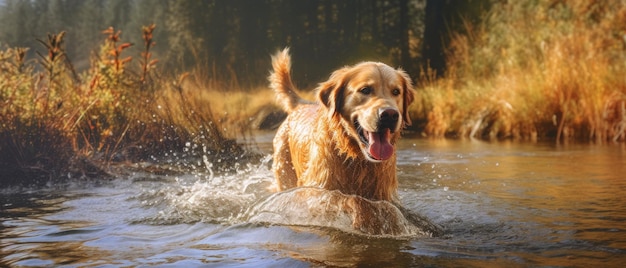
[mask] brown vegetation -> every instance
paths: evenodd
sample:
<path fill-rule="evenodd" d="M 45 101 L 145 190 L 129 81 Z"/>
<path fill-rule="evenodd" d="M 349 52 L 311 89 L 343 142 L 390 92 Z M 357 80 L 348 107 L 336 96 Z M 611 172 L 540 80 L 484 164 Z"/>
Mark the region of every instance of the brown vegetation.
<path fill-rule="evenodd" d="M 265 86 L 240 88 L 241 75 L 228 66 L 202 68 L 167 79 L 156 70 L 159 63 L 153 56 L 155 25 L 143 27 L 143 45 L 141 51 L 130 56 L 131 43 L 123 42 L 120 31 L 110 28 L 102 32 L 104 41 L 90 59 L 88 69 L 77 73 L 67 55 L 64 31 L 39 41 L 46 50 L 35 60 L 27 60 L 27 48 L 2 48 L 0 55 L 0 181 L 19 181 L 25 178 L 45 178 L 103 175 L 109 162 L 147 159 L 159 161 L 174 157 L 239 157 L 244 151 L 227 137 L 243 137 L 255 128 L 273 128 L 283 116 L 274 104 L 272 93 Z M 553 140 L 560 142 L 575 140 L 602 142 L 626 141 L 626 4 L 620 0 L 598 1 L 573 0 L 557 1 L 543 0 L 496 2 L 479 23 L 467 21 L 464 31 L 451 36 L 444 76 L 425 71 L 419 79 L 416 103 L 411 108 L 414 129 L 430 137 L 467 137 L 484 139 Z M 258 62 L 269 62 L 269 56 L 264 60 L 254 59 Z"/>
<path fill-rule="evenodd" d="M 495 4 L 481 25 L 467 25 L 466 34 L 454 36 L 448 57 L 449 70 L 445 78 L 440 80 L 423 77 L 415 117 L 422 118 L 424 134 L 432 137 L 453 136 L 491 139 L 506 138 L 521 140 L 556 139 L 556 141 L 585 140 L 600 142 L 626 140 L 626 37 L 626 4 L 622 1 L 574 1 L 511 1 Z"/>
<path fill-rule="evenodd" d="M 153 59 L 150 50 L 154 44 L 152 37 L 154 25 L 143 28 L 144 47 L 137 67 L 132 66 L 133 58 L 125 55 L 126 49 L 132 45 L 121 41 L 121 32 L 111 28 L 104 31 L 105 42 L 91 60 L 91 68 L 77 75 L 64 50 L 64 32 L 48 36 L 47 40 L 40 40 L 46 49 L 46 54 L 39 54 L 39 66 L 25 60 L 26 48 L 8 48 L 0 52 L 0 168 L 0 180 L 4 182 L 35 181 L 43 182 L 61 177 L 102 176 L 106 174 L 106 166 L 113 161 L 149 159 L 155 161 L 170 159 L 175 156 L 190 157 L 212 156 L 217 157 L 239 157 L 244 152 L 233 141 L 226 138 L 207 103 L 189 92 L 183 82 L 187 75 L 183 75 L 173 82 L 160 77 L 155 69 L 157 61 Z"/>

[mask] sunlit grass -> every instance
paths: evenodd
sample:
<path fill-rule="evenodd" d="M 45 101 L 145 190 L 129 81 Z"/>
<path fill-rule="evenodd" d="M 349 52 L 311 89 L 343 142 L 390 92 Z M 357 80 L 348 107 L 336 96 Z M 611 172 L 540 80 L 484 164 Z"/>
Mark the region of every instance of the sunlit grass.
<path fill-rule="evenodd" d="M 552 139 L 559 141 L 576 140 L 589 140 L 599 142 L 626 140 L 626 16 L 626 4 L 622 1 L 582 1 L 544 1 L 535 2 L 516 1 L 495 5 L 483 25 L 476 27 L 468 26 L 468 35 L 456 35 L 448 58 L 449 74 L 442 80 L 422 79 L 419 104 L 415 108 L 415 113 L 428 120 L 423 131 L 426 135 L 439 137 L 443 135 L 491 139 L 508 138 L 523 140 Z"/>
<path fill-rule="evenodd" d="M 192 79 L 188 79 L 185 85 L 186 89 L 186 93 L 193 97 L 197 102 L 201 102 L 204 107 L 211 107 L 214 119 L 222 126 L 222 131 L 227 135 L 231 137 L 241 137 L 246 136 L 255 129 L 264 128 L 260 125 L 266 113 L 278 111 L 278 107 L 274 104 L 274 94 L 268 87 L 246 88 L 233 88 L 225 89 L 221 87 L 214 88 L 208 87 L 211 83 L 202 78 L 202 75 L 197 75 Z M 197 73 L 204 73 L 199 70 Z"/>
<path fill-rule="evenodd" d="M 185 74 L 170 79 L 161 77 L 156 71 L 157 60 L 153 59 L 150 50 L 154 44 L 151 33 L 155 26 L 143 28 L 144 48 L 137 60 L 126 51 L 132 44 L 123 42 L 120 31 L 110 28 L 103 32 L 103 44 L 91 60 L 91 68 L 80 74 L 76 73 L 64 50 L 64 33 L 49 35 L 46 40 L 40 40 L 46 52 L 40 54 L 37 62 L 26 61 L 26 48 L 7 48 L 0 52 L 0 156 L 1 180 L 7 182 L 33 179 L 40 182 L 66 177 L 103 176 L 111 162 L 148 160 L 157 161 L 166 161 L 174 156 L 189 157 L 209 156 L 216 158 L 240 157 L 243 153 L 242 148 L 224 134 L 225 130 L 213 111 L 209 96 L 194 87 L 187 86 L 189 77 Z"/>
<path fill-rule="evenodd" d="M 64 33 L 50 35 L 40 41 L 44 50 L 35 61 L 25 59 L 29 48 L 1 48 L 0 53 L 0 169 L 0 180 L 4 182 L 33 178 L 42 181 L 63 177 L 102 176 L 110 163 L 124 161 L 170 161 L 174 157 L 192 157 L 236 158 L 246 153 L 234 139 L 249 136 L 255 129 L 273 129 L 284 115 L 275 104 L 273 92 L 265 86 L 243 88 L 235 81 L 242 81 L 233 73 L 225 79 L 216 76 L 216 67 L 198 68 L 187 73 L 164 76 L 158 72 L 159 61 L 151 55 L 153 26 L 143 27 L 143 48 L 139 55 L 129 55 L 130 43 L 124 42 L 120 31 L 110 28 L 103 31 L 101 47 L 95 49 L 89 70 L 77 73 L 64 51 Z M 624 1 L 573 1 L 512 1 L 495 4 L 480 25 L 467 24 L 466 34 L 453 36 L 448 56 L 448 73 L 441 79 L 426 74 L 418 79 L 416 103 L 410 108 L 415 129 L 430 137 L 468 137 L 484 139 L 547 140 L 565 141 L 578 140 L 601 142 L 626 140 L 626 8 Z M 313 99 L 313 91 L 306 91 L 306 98 Z"/>

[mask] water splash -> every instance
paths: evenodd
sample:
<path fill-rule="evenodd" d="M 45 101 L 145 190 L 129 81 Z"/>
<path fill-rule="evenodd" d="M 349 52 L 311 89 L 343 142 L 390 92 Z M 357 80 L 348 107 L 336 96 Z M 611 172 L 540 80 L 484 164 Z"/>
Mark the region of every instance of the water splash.
<path fill-rule="evenodd" d="M 136 197 L 143 206 L 155 210 L 155 214 L 135 221 L 139 223 L 158 224 L 173 224 L 203 222 L 230 225 L 245 223 L 259 223 L 275 225 L 325 227 L 355 234 L 389 237 L 429 237 L 442 232 L 439 227 L 425 219 L 389 202 L 368 200 L 357 196 L 344 195 L 338 191 L 328 191 L 317 188 L 301 187 L 275 194 L 271 189 L 275 187 L 273 174 L 268 166 L 272 158 L 268 155 L 257 164 L 247 164 L 236 169 L 235 173 L 221 174 L 212 172 L 210 162 L 203 163 L 207 170 L 197 169 L 194 173 L 170 178 L 168 182 L 150 181 L 142 181 L 142 192 Z"/>
<path fill-rule="evenodd" d="M 143 206 L 159 210 L 154 216 L 138 220 L 138 222 L 154 224 L 170 224 L 204 222 L 231 224 L 238 222 L 242 213 L 259 199 L 270 194 L 269 188 L 273 185 L 273 177 L 267 163 L 272 159 L 267 157 L 257 164 L 248 163 L 245 167 L 240 166 L 232 173 L 219 174 L 212 172 L 210 162 L 206 167 L 206 172 L 199 169 L 193 173 L 174 177 L 170 182 L 162 183 L 151 181 L 143 182 L 143 192 L 137 197 Z"/>
<path fill-rule="evenodd" d="M 248 211 L 246 216 L 248 222 L 262 222 L 274 224 L 297 226 L 316 226 L 333 228 L 349 233 L 372 236 L 389 237 L 430 237 L 441 233 L 441 228 L 420 216 L 386 201 L 371 201 L 358 196 L 342 194 L 338 191 L 331 191 L 310 187 L 301 187 L 277 193 L 257 204 Z"/>

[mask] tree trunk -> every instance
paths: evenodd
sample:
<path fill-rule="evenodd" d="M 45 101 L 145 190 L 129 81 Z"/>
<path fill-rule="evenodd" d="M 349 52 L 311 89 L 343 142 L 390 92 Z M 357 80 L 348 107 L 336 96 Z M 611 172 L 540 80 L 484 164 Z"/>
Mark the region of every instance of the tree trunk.
<path fill-rule="evenodd" d="M 405 70 L 410 72 L 412 68 L 410 52 L 409 35 L 409 0 L 400 0 L 400 14 L 399 33 L 400 49 L 401 53 L 400 58 L 401 65 Z"/>
<path fill-rule="evenodd" d="M 447 1 L 437 0 L 426 0 L 425 17 L 425 28 L 423 37 L 422 58 L 422 67 L 425 69 L 430 68 L 439 77 L 443 75 L 446 70 L 444 41 L 445 35 L 448 34 L 446 29 L 445 14 L 444 14 Z"/>

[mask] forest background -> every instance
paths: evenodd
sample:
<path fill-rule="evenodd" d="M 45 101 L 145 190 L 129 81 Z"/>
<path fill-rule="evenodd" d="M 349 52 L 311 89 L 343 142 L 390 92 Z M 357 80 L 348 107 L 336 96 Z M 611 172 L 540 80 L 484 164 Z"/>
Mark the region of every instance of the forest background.
<path fill-rule="evenodd" d="M 429 22 L 429 33 L 425 32 L 426 0 L 398 0 L 380 1 L 364 0 L 342 1 L 319 0 L 313 1 L 259 0 L 209 1 L 127 0 L 6 0 L 0 12 L 0 41 L 6 45 L 33 48 L 41 48 L 36 39 L 44 37 L 48 33 L 66 32 L 65 49 L 75 68 L 81 71 L 89 67 L 90 56 L 102 41 L 102 31 L 110 26 L 122 31 L 125 40 L 134 44 L 142 43 L 140 32 L 142 26 L 157 24 L 154 35 L 159 44 L 152 51 L 155 56 L 163 61 L 162 69 L 174 73 L 202 65 L 222 80 L 235 80 L 244 87 L 255 87 L 265 83 L 269 62 L 269 55 L 286 46 L 292 47 L 298 55 L 295 67 L 298 79 L 305 87 L 326 78 L 333 68 L 365 59 L 384 60 L 418 74 L 425 55 L 438 56 L 437 64 L 442 66 L 443 48 L 440 38 L 449 39 L 450 28 L 461 29 L 461 15 L 476 21 L 491 3 L 486 0 L 462 1 L 431 1 L 428 6 L 433 10 Z M 421 39 L 428 34 L 429 48 L 423 48 Z M 140 50 L 139 45 L 130 50 Z M 31 51 L 29 57 L 35 54 Z"/>
<path fill-rule="evenodd" d="M 135 159 L 170 160 L 172 155 L 202 157 L 208 154 L 239 157 L 246 153 L 231 139 L 255 128 L 272 126 L 280 117 L 266 84 L 270 63 L 269 55 L 286 46 L 291 47 L 294 58 L 294 79 L 302 89 L 312 89 L 336 68 L 364 60 L 378 60 L 405 69 L 415 81 L 418 97 L 411 110 L 414 124 L 411 130 L 428 137 L 465 137 L 487 139 L 617 142 L 626 140 L 626 6 L 623 1 L 550 0 L 528 1 L 480 0 L 369 0 L 335 1 L 240 0 L 228 1 L 106 0 L 5 0 L 0 3 L 0 126 L 0 167 L 3 178 L 77 176 L 102 173 L 111 161 Z"/>

